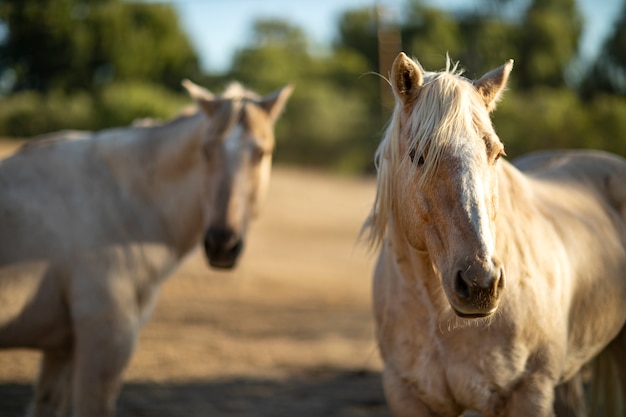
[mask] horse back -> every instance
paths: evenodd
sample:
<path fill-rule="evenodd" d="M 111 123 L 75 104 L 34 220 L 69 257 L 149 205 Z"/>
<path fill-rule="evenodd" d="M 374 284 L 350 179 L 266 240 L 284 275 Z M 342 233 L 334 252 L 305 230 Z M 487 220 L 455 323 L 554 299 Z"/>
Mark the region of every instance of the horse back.
<path fill-rule="evenodd" d="M 574 184 L 585 187 L 590 191 L 596 194 L 620 214 L 621 218 L 626 222 L 626 169 L 626 158 L 608 152 L 593 150 L 567 150 L 561 151 L 556 150 L 532 153 L 521 157 L 512 162 L 515 166 L 530 177 L 540 181 L 568 184 Z"/>
<path fill-rule="evenodd" d="M 164 244 L 157 214 L 140 198 L 133 194 L 131 186 L 112 172 L 91 137 L 85 137 L 72 140 L 54 140 L 24 148 L 0 163 L 0 347 L 59 347 L 69 345 L 71 338 L 70 309 L 75 308 L 72 298 L 81 293 L 81 303 L 95 305 L 98 298 L 115 289 L 107 284 L 112 274 L 123 278 L 125 285 L 136 285 L 136 300 L 140 311 L 148 311 L 157 288 L 153 283 L 163 278 L 152 271 L 162 271 L 170 263 L 170 256 Z"/>

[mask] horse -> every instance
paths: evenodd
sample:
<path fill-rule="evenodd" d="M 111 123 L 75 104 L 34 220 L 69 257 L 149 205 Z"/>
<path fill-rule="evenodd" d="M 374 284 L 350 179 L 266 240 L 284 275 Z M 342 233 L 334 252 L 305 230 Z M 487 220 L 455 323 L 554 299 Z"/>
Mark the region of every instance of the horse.
<path fill-rule="evenodd" d="M 505 159 L 505 149 L 489 117 L 505 89 L 513 64 L 512 60 L 472 81 L 448 58 L 445 70 L 435 72 L 425 71 L 418 61 L 401 52 L 393 63 L 389 80 L 396 104 L 376 154 L 377 188 L 372 207 L 363 228 L 364 238 L 379 253 L 373 274 L 373 307 L 378 348 L 383 360 L 382 380 L 388 405 L 395 416 L 459 416 L 465 411 L 490 416 L 552 417 L 560 404 L 577 416 L 576 405 L 562 402 L 580 398 L 581 368 L 599 355 L 609 355 L 620 364 L 622 395 L 626 386 L 624 348 L 626 344 L 626 159 L 600 150 L 560 150 L 533 153 L 512 164 Z"/>
<path fill-rule="evenodd" d="M 203 245 L 210 267 L 233 268 L 242 252 L 249 221 L 257 214 L 269 181 L 275 137 L 274 127 L 294 87 L 290 84 L 263 97 L 234 83 L 221 95 L 215 95 L 186 79 L 183 85 L 197 105 L 195 111 L 186 111 L 165 123 L 110 129 L 92 133 L 53 134 L 30 143 L 0 162 L 0 348 L 28 348 L 42 351 L 41 366 L 27 415 L 40 417 L 51 416 L 113 417 L 124 370 L 132 354 L 142 325 L 147 321 L 156 302 L 162 282 L 196 246 Z"/>

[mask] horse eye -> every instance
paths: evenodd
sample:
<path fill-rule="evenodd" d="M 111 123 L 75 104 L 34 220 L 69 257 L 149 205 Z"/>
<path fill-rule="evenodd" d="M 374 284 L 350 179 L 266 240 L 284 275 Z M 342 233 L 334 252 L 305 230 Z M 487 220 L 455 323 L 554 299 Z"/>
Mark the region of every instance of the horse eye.
<path fill-rule="evenodd" d="M 251 158 L 253 162 L 257 163 L 261 161 L 265 154 L 265 153 L 262 148 L 257 148 L 252 151 L 252 155 Z"/>
<path fill-rule="evenodd" d="M 410 157 L 412 163 L 415 163 L 416 151 L 415 149 L 411 149 L 409 153 L 409 157 Z M 417 161 L 417 165 L 420 166 L 421 166 L 425 163 L 423 155 L 420 155 Z"/>

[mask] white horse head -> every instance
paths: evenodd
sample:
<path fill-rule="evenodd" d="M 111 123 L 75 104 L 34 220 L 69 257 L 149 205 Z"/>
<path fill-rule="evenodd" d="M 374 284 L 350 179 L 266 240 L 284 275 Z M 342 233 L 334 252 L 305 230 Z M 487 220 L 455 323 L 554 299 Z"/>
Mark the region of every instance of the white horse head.
<path fill-rule="evenodd" d="M 207 155 L 211 160 L 210 165 L 222 174 L 215 176 L 217 195 L 217 200 L 211 203 L 213 209 L 206 226 L 204 246 L 210 265 L 217 268 L 233 268 L 244 246 L 249 220 L 256 215 L 267 191 L 272 163 L 272 155 L 275 143 L 274 126 L 293 90 L 293 85 L 288 85 L 264 97 L 260 97 L 237 83 L 231 84 L 223 95 L 217 96 L 187 80 L 182 83 L 211 122 L 207 135 L 213 138 L 208 142 Z"/>
<path fill-rule="evenodd" d="M 381 243 L 391 214 L 398 223 L 408 242 L 418 251 L 427 251 L 441 279 L 443 288 L 450 304 L 457 315 L 464 317 L 485 317 L 495 312 L 504 288 L 504 270 L 495 250 L 495 233 L 494 224 L 498 203 L 496 166 L 504 148 L 492 126 L 489 115 L 502 91 L 512 68 L 512 60 L 474 82 L 460 76 L 460 72 L 448 61 L 446 71 L 435 73 L 424 71 L 419 64 L 401 53 L 394 62 L 391 75 L 391 82 L 396 101 L 396 106 L 386 135 L 378 150 L 376 159 L 379 171 L 377 197 L 370 219 L 372 243 Z"/>

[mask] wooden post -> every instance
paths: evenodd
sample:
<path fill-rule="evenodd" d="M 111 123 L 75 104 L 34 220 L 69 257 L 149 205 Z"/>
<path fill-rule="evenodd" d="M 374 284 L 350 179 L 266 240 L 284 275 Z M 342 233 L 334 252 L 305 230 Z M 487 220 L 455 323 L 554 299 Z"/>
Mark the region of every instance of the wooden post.
<path fill-rule="evenodd" d="M 391 20 L 386 14 L 385 8 L 380 4 L 380 0 L 377 0 L 376 7 L 376 16 L 379 63 L 379 74 L 389 79 L 390 72 L 394 59 L 401 50 L 402 46 L 401 41 L 401 34 L 397 22 Z M 394 99 L 389 84 L 384 79 L 380 79 L 381 110 L 384 121 L 392 114 L 394 106 Z"/>

